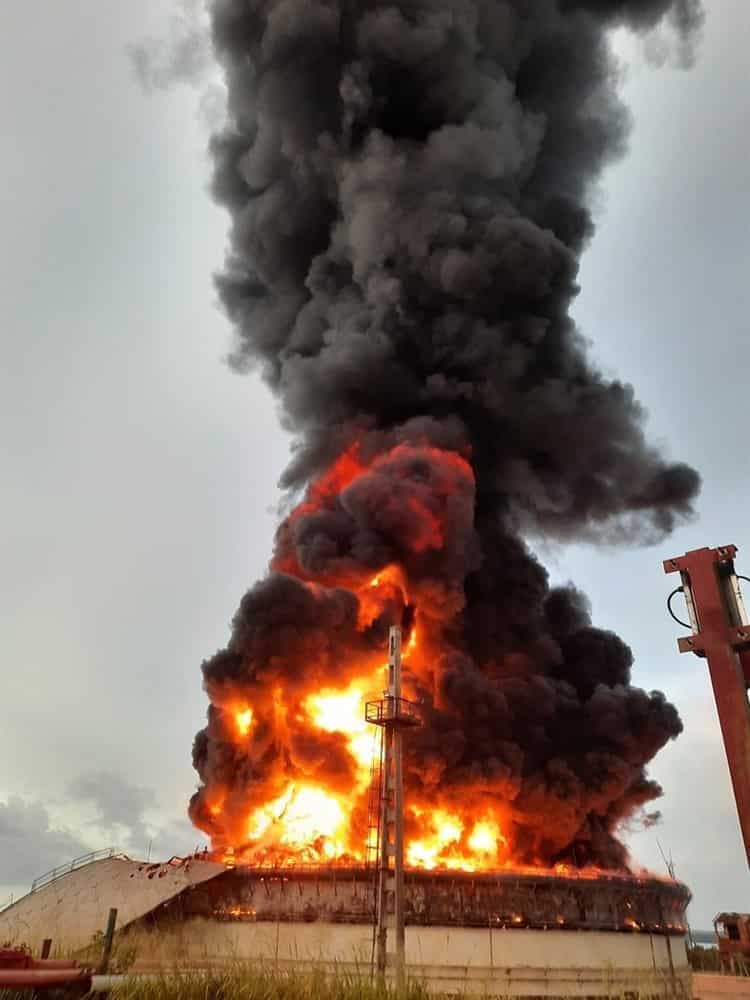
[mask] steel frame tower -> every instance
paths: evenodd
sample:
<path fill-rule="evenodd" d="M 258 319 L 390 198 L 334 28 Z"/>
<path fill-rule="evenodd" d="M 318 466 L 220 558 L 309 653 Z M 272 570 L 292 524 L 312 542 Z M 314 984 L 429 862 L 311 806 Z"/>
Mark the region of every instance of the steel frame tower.
<path fill-rule="evenodd" d="M 666 574 L 680 572 L 682 584 L 670 596 L 669 602 L 678 591 L 684 593 L 692 635 L 678 639 L 679 652 L 692 652 L 707 660 L 722 732 L 747 859 L 750 866 L 750 705 L 748 701 L 748 688 L 750 684 L 750 630 L 737 575 L 734 568 L 735 546 L 729 545 L 715 549 L 703 548 L 663 562 Z"/>
<path fill-rule="evenodd" d="M 383 759 L 380 775 L 379 854 L 377 877 L 376 924 L 376 966 L 379 978 L 385 979 L 387 968 L 393 968 L 397 987 L 402 987 L 405 981 L 404 861 L 402 731 L 420 724 L 415 705 L 401 697 L 401 627 L 393 626 L 389 632 L 388 685 L 381 700 L 366 703 L 366 721 L 383 728 Z M 392 952 L 388 951 L 389 931 L 393 944 Z"/>

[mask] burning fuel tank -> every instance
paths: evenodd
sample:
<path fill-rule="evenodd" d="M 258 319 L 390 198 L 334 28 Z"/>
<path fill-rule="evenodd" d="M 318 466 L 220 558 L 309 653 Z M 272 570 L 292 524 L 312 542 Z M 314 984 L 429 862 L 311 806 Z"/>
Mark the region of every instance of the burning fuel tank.
<path fill-rule="evenodd" d="M 613 872 L 521 870 L 486 873 L 409 870 L 406 874 L 406 954 L 408 975 L 423 979 L 433 991 L 510 996 L 654 996 L 678 990 L 689 996 L 685 910 L 691 896 L 685 886 L 673 881 Z M 225 867 L 195 859 L 174 859 L 165 865 L 150 865 L 124 858 L 111 858 L 70 872 L 30 894 L 0 916 L 0 936 L 12 937 L 13 925 L 31 947 L 53 934 L 82 946 L 105 923 L 109 906 L 120 906 L 124 918 L 121 933 L 138 971 L 174 967 L 213 967 L 244 960 L 285 969 L 324 969 L 370 975 L 373 951 L 374 872 L 364 867 L 267 868 Z"/>

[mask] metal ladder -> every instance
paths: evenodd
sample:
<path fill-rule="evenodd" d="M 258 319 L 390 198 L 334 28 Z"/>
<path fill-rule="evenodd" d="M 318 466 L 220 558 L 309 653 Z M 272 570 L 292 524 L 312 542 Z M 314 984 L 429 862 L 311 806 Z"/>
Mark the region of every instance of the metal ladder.
<path fill-rule="evenodd" d="M 365 849 L 365 863 L 367 870 L 377 872 L 379 866 L 381 803 L 382 762 L 383 746 L 383 730 L 378 730 L 374 733 L 368 792 L 367 817 L 367 837 Z"/>
<path fill-rule="evenodd" d="M 378 727 L 373 736 L 373 752 L 371 758 L 367 813 L 367 838 L 365 848 L 365 867 L 371 879 L 372 897 L 372 932 L 370 966 L 371 978 L 375 973 L 375 961 L 377 941 L 377 914 L 380 859 L 381 811 L 382 791 L 381 787 L 383 771 L 383 730 Z"/>

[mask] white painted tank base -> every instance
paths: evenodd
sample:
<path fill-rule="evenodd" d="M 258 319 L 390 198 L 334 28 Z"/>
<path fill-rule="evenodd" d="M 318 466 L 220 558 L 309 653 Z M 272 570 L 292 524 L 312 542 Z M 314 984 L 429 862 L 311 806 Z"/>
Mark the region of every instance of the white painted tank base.
<path fill-rule="evenodd" d="M 683 937 L 615 932 L 409 926 L 406 931 L 407 976 L 421 980 L 435 993 L 465 993 L 492 996 L 577 997 L 612 996 L 690 996 L 690 971 Z M 219 968 L 246 961 L 284 970 L 319 970 L 369 976 L 372 950 L 372 928 L 366 925 L 331 923 L 227 922 L 191 916 L 178 924 L 157 926 L 151 931 L 133 929 L 133 943 L 136 948 L 135 972 L 191 968 Z"/>

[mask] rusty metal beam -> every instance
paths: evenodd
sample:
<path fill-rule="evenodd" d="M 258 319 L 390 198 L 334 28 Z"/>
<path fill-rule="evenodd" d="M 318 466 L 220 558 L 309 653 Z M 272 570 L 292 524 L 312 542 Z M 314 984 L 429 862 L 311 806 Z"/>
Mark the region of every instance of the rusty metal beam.
<path fill-rule="evenodd" d="M 734 568 L 735 546 L 726 546 L 714 549 L 705 548 L 689 552 L 681 557 L 664 561 L 665 573 L 679 572 L 691 622 L 693 635 L 677 640 L 680 652 L 692 652 L 707 660 L 727 758 L 747 860 L 750 866 L 750 708 L 747 691 L 750 674 L 750 632 Z"/>

